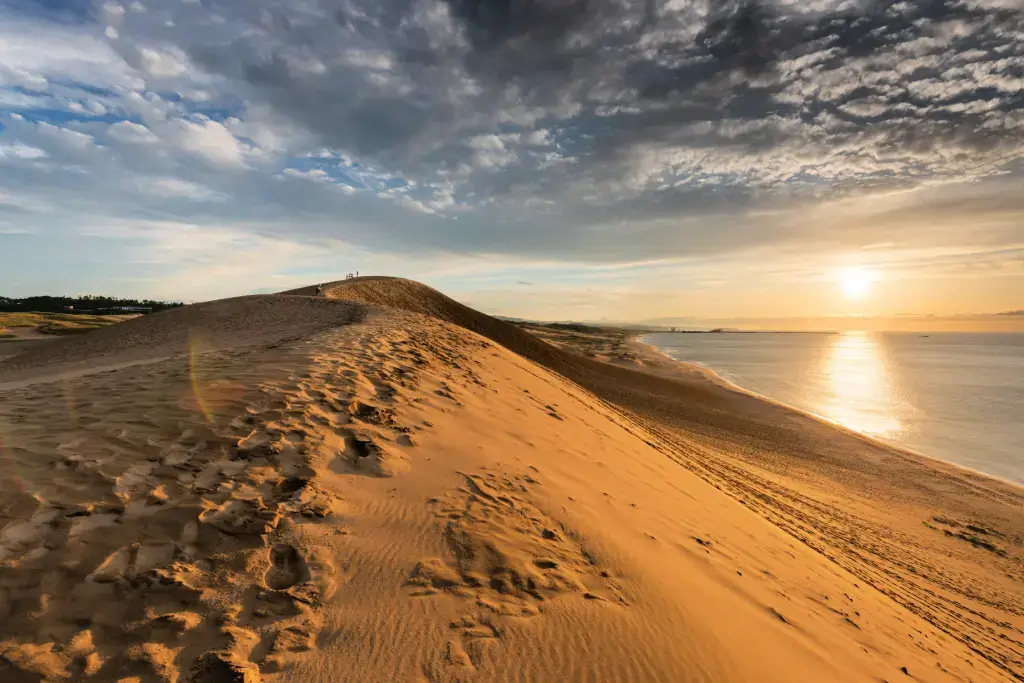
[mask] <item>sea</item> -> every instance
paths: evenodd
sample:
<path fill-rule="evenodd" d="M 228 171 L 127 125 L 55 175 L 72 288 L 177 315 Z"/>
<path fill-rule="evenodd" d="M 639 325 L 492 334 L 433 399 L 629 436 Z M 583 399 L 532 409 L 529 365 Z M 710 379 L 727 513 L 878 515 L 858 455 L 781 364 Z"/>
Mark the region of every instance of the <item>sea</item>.
<path fill-rule="evenodd" d="M 715 333 L 653 333 L 641 339 L 673 359 L 701 365 L 735 385 L 835 422 L 861 433 L 1016 483 L 1024 485 L 1024 333 L 910 333 L 904 332 L 772 333 Z"/>

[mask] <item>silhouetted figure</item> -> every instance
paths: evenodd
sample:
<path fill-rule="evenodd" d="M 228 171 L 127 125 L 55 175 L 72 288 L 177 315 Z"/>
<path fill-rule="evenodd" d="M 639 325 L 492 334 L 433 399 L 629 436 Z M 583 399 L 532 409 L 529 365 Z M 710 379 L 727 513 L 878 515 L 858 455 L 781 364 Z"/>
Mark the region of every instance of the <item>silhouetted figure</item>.
<path fill-rule="evenodd" d="M 323 296 L 324 288 L 322 284 L 318 284 L 316 288 L 316 296 L 319 297 Z"/>

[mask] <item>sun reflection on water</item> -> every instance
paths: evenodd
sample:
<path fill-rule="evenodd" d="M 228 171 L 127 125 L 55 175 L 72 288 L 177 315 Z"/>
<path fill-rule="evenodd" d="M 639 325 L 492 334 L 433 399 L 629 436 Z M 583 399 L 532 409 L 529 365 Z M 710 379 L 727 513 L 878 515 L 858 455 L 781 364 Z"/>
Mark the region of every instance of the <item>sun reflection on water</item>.
<path fill-rule="evenodd" d="M 835 336 L 824 358 L 822 371 L 825 377 L 823 403 L 818 412 L 825 417 L 851 429 L 892 440 L 904 430 L 898 417 L 899 402 L 883 351 L 878 342 L 871 334 L 863 332 L 846 332 Z"/>

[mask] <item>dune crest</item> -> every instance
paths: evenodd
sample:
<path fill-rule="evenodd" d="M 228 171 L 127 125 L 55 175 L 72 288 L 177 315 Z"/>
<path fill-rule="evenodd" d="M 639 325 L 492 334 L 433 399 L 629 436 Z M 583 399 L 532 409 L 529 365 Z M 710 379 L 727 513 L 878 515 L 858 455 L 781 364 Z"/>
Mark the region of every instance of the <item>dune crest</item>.
<path fill-rule="evenodd" d="M 557 363 L 585 369 L 588 363 L 410 282 L 362 279 L 327 288 L 329 298 L 294 296 L 247 297 L 179 309 L 66 340 L 0 361 L 0 676 L 2 681 L 534 681 L 553 680 L 778 681 L 1011 680 L 1013 663 L 1000 667 L 784 527 L 786 519 L 769 521 L 772 502 L 724 477 L 716 486 L 689 461 L 702 448 L 621 408 L 550 368 Z"/>

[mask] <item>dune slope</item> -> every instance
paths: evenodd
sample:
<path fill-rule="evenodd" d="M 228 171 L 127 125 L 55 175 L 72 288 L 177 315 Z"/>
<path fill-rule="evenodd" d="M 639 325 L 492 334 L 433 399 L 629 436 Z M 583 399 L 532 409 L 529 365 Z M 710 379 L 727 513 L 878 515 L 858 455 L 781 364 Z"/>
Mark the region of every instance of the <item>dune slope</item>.
<path fill-rule="evenodd" d="M 648 355 L 648 362 L 634 369 L 598 362 L 546 344 L 513 325 L 472 310 L 419 283 L 393 278 L 360 278 L 326 285 L 328 297 L 392 306 L 431 315 L 479 333 L 565 377 L 621 410 L 660 439 L 665 455 L 732 497 L 966 646 L 1016 680 L 1024 680 L 1024 567 L 1024 491 L 1019 487 L 885 445 L 795 411 L 716 384 L 698 373 L 680 371 L 679 365 Z"/>
<path fill-rule="evenodd" d="M 766 470 L 756 491 L 744 489 L 754 475 L 703 438 L 613 403 L 524 356 L 552 352 L 500 326 L 493 334 L 526 349 L 522 354 L 438 315 L 448 302 L 426 300 L 435 316 L 400 309 L 421 305 L 415 298 L 377 299 L 350 291 L 344 301 L 296 296 L 247 297 L 162 313 L 81 337 L 64 339 L 0 362 L 0 679 L 4 681 L 782 681 L 1011 680 L 1013 665 L 995 663 L 959 638 L 814 545 L 818 535 L 838 544 L 839 530 L 825 526 L 806 532 L 771 514 L 793 482 Z M 987 552 L 938 533 L 955 550 Z M 725 474 L 715 480 L 695 463 Z M 974 600 L 989 597 L 976 581 Z"/>

